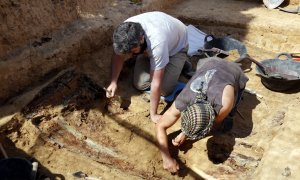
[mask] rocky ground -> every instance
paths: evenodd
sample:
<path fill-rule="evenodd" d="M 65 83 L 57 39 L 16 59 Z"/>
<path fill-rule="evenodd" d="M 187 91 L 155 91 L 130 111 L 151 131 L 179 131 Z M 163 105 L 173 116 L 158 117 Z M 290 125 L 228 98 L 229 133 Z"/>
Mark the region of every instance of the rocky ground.
<path fill-rule="evenodd" d="M 91 177 L 103 179 L 300 179 L 300 167 L 297 161 L 300 157 L 299 120 L 300 115 L 298 111 L 300 100 L 299 88 L 282 93 L 272 91 L 263 86 L 253 64 L 251 70 L 245 73 L 250 79 L 246 87 L 257 94 L 245 93 L 239 108 L 239 114 L 235 117 L 233 129 L 225 134 L 215 134 L 199 141 L 188 141 L 178 149 L 171 146 L 172 155 L 180 162 L 181 168 L 178 174 L 172 175 L 162 169 L 162 162 L 155 138 L 154 126 L 149 117 L 147 94 L 136 91 L 131 85 L 133 60 L 128 60 L 121 75 L 118 96 L 110 100 L 105 97 L 103 88 L 109 83 L 111 47 L 110 37 L 114 26 L 131 15 L 150 10 L 161 10 L 177 17 L 187 24 L 193 24 L 204 32 L 218 36 L 231 36 L 245 43 L 250 56 L 259 61 L 274 57 L 279 52 L 300 52 L 299 39 L 300 16 L 296 14 L 286 14 L 277 9 L 267 10 L 260 1 L 229 1 L 213 0 L 205 2 L 194 0 L 184 1 L 156 2 L 143 1 L 139 4 L 122 1 L 112 3 L 84 4 L 73 4 L 67 1 L 58 11 L 66 12 L 81 7 L 75 14 L 71 13 L 56 25 L 57 32 L 51 31 L 51 40 L 37 41 L 37 47 L 28 46 L 20 40 L 14 46 L 25 47 L 17 53 L 3 56 L 10 46 L 2 46 L 1 57 L 6 57 L 1 60 L 2 78 L 1 97 L 3 101 L 0 112 L 1 142 L 9 157 L 23 157 L 39 163 L 38 179 L 49 177 L 53 179 L 76 179 L 72 174 L 80 171 Z M 178 133 L 181 124 L 177 124 L 168 131 L 170 139 Z M 161 113 L 168 107 L 168 103 L 161 101 L 159 106 Z M 191 62 L 195 63 L 199 58 L 192 58 Z M 9 81 L 5 77 L 14 77 L 14 73 L 16 77 Z M 38 76 L 38 81 L 31 73 Z M 48 21 L 53 21 L 49 16 Z M 14 85 L 18 90 L 13 90 Z M 33 59 L 24 58 L 29 56 Z"/>

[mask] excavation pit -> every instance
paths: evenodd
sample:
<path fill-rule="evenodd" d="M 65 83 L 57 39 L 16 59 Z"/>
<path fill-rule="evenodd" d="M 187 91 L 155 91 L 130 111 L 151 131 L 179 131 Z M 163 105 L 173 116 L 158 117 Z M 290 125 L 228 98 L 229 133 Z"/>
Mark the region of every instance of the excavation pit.
<path fill-rule="evenodd" d="M 295 42 L 299 42 L 299 16 L 265 8 L 260 1 L 222 1 L 218 0 L 204 1 L 188 0 L 190 1 L 158 1 L 138 3 L 131 1 L 102 2 L 98 1 L 82 2 L 52 1 L 46 4 L 36 2 L 27 6 L 33 9 L 28 14 L 26 7 L 16 2 L 1 4 L 5 14 L 14 20 L 3 23 L 8 31 L 13 27 L 19 30 L 2 32 L 5 36 L 0 50 L 1 60 L 0 82 L 3 83 L 0 90 L 1 117 L 1 141 L 9 157 L 22 157 L 39 163 L 38 175 L 39 179 L 75 179 L 73 173 L 82 172 L 90 177 L 101 179 L 205 179 L 213 177 L 217 179 L 263 179 L 290 178 L 299 179 L 298 151 L 300 126 L 298 122 L 299 117 L 298 108 L 300 104 L 299 91 L 283 93 L 273 92 L 264 87 L 253 69 L 246 73 L 250 80 L 247 86 L 249 92 L 245 93 L 235 118 L 232 131 L 225 134 L 215 134 L 199 141 L 187 141 L 180 149 L 170 146 L 172 155 L 180 162 L 181 168 L 177 175 L 172 175 L 163 169 L 160 153 L 156 144 L 155 127 L 149 117 L 149 102 L 145 101 L 145 95 L 132 87 L 132 64 L 127 65 L 120 76 L 117 97 L 111 101 L 106 98 L 103 88 L 108 86 L 110 78 L 110 58 L 112 54 L 111 38 L 115 26 L 131 15 L 146 11 L 160 10 L 177 17 L 185 23 L 194 25 L 201 30 L 217 37 L 230 36 L 244 43 L 250 55 L 258 61 L 272 57 L 279 52 L 287 51 L 294 52 L 300 50 Z M 176 123 L 168 132 L 169 142 L 180 129 L 180 123 Z M 161 100 L 158 111 L 163 112 L 169 104 Z M 57 73 L 47 74 L 54 69 L 60 69 Z M 9 22 L 20 23 L 15 26 L 10 26 Z M 17 11 L 18 8 L 25 11 Z"/>

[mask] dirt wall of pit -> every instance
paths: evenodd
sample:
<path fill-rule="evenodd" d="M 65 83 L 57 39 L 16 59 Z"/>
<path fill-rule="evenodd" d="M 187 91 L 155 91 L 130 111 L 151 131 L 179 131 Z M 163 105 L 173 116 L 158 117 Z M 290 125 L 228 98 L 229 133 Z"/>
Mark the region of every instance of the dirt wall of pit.
<path fill-rule="evenodd" d="M 78 43 L 74 43 L 75 48 L 68 48 L 72 43 L 62 45 L 67 37 L 66 36 L 68 33 L 70 36 L 73 27 L 78 23 L 79 19 L 78 9 L 82 3 L 69 0 L 63 1 L 56 0 L 48 1 L 36 1 L 38 0 L 28 1 L 25 0 L 17 1 L 0 1 L 1 22 L 0 31 L 0 73 L 0 79 L 1 85 L 0 94 L 0 103 L 23 90 L 27 86 L 35 82 L 50 71 L 60 67 L 77 54 L 74 50 L 78 50 Z M 70 31 L 66 32 L 67 28 Z"/>
<path fill-rule="evenodd" d="M 176 1 L 143 1 L 143 5 L 124 1 L 112 1 L 96 0 L 86 1 L 82 0 L 76 1 L 67 0 L 37 1 L 38 0 L 28 1 L 24 0 L 18 1 L 0 1 L 0 19 L 1 23 L 0 30 L 0 104 L 6 103 L 8 99 L 26 90 L 39 83 L 49 75 L 67 66 L 71 66 L 75 63 L 88 60 L 88 56 L 91 52 L 98 51 L 102 48 L 111 44 L 111 38 L 114 25 L 131 15 L 148 10 L 159 9 L 167 7 Z M 109 65 L 110 58 L 108 57 L 107 65 Z"/>

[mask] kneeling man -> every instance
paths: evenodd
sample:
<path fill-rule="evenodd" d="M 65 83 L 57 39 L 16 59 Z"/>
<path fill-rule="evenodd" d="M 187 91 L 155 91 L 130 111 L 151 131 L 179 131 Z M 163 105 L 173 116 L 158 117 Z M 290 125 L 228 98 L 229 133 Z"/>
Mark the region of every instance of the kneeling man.
<path fill-rule="evenodd" d="M 243 91 L 248 80 L 239 65 L 235 63 L 216 57 L 211 57 L 213 58 L 200 59 L 197 66 L 197 70 L 195 74 L 190 80 L 185 87 L 177 97 L 170 108 L 166 111 L 156 125 L 156 134 L 163 161 L 163 168 L 173 173 L 179 171 L 179 166 L 175 159 L 170 156 L 166 130 L 174 124 L 181 117 L 181 132 L 172 142 L 174 146 L 179 146 L 188 138 L 192 140 L 197 140 L 206 136 L 212 129 L 219 128 L 224 131 L 230 130 L 233 122 L 233 117 L 235 113 Z"/>

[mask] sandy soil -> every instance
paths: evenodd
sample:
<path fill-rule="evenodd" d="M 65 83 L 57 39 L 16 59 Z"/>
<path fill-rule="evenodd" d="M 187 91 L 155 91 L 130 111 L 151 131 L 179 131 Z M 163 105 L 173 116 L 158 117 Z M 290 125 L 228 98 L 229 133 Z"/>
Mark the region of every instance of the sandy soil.
<path fill-rule="evenodd" d="M 120 77 L 118 96 L 112 100 L 105 99 L 103 87 L 109 83 L 109 59 L 111 55 L 111 46 L 107 45 L 97 50 L 81 55 L 79 61 L 74 62 L 67 68 L 63 68 L 45 76 L 29 90 L 14 97 L 1 107 L 1 141 L 9 157 L 22 157 L 39 162 L 38 179 L 49 177 L 53 179 L 76 179 L 72 174 L 81 171 L 91 177 L 96 177 L 100 179 L 233 179 L 300 179 L 300 166 L 297 161 L 300 157 L 300 126 L 298 109 L 300 104 L 299 88 L 284 93 L 274 92 L 263 86 L 255 71 L 255 64 L 252 70 L 246 73 L 250 80 L 246 87 L 259 95 L 245 93 L 239 108 L 239 114 L 235 117 L 233 130 L 225 134 L 215 134 L 199 141 L 188 141 L 178 149 L 171 146 L 171 153 L 180 161 L 181 169 L 178 174 L 172 175 L 162 169 L 162 162 L 155 138 L 154 125 L 149 118 L 149 104 L 147 94 L 139 92 L 132 87 L 132 75 L 133 59 L 127 61 Z M 282 14 L 278 10 L 271 11 L 267 10 L 257 1 L 226 1 L 221 3 L 217 0 L 206 2 L 191 0 L 176 4 L 164 10 L 188 23 L 192 23 L 205 32 L 217 35 L 230 35 L 245 42 L 249 54 L 257 60 L 273 57 L 280 50 L 285 50 L 294 44 L 287 40 L 292 37 L 300 38 L 294 31 L 287 33 L 284 43 L 280 38 L 271 39 L 284 31 L 283 26 L 298 30 L 300 26 L 289 24 L 282 20 L 282 25 L 278 25 L 278 21 L 263 21 L 263 19 L 273 20 L 277 17 L 288 19 L 299 19 L 298 15 Z M 180 124 L 177 124 L 168 131 L 170 140 L 179 132 Z M 264 28 L 265 24 L 277 25 L 275 29 L 269 30 L 277 33 L 269 33 Z M 161 113 L 170 105 L 162 100 L 159 107 Z M 116 13 L 115 21 L 110 22 L 113 24 L 125 18 Z M 89 19 L 89 13 L 82 13 L 83 18 Z M 110 40 L 106 37 L 101 39 L 107 44 Z M 89 45 L 82 45 L 84 49 L 88 49 Z M 113 14 L 108 13 L 107 17 L 112 18 Z M 190 61 L 196 62 L 199 58 L 194 58 Z M 127 12 L 127 17 L 135 12 Z M 222 12 L 216 10 L 222 6 Z M 200 14 L 200 7 L 205 7 Z M 296 44 L 293 50 L 298 50 Z M 265 18 L 271 13 L 272 17 Z M 121 13 L 125 13 L 120 6 Z M 206 25 L 207 19 L 211 20 Z M 244 26 L 249 26 L 246 31 Z M 117 12 L 112 9 L 111 13 Z M 260 38 L 256 37 L 258 33 Z"/>

